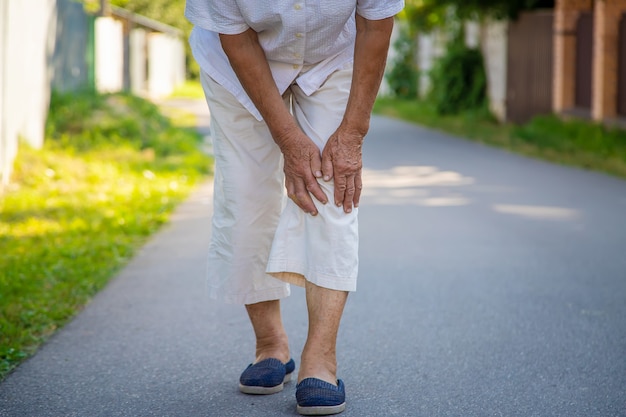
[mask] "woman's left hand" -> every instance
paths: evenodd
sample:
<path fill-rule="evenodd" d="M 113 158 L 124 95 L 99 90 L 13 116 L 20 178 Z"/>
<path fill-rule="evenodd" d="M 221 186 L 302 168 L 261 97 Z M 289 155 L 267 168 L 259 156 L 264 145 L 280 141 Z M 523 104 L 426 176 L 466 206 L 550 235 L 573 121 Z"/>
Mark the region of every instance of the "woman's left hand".
<path fill-rule="evenodd" d="M 356 132 L 339 127 L 336 132 L 331 135 L 324 148 L 322 154 L 322 166 L 323 180 L 328 181 L 334 177 L 334 201 L 337 206 L 343 206 L 345 213 L 351 213 L 353 206 L 358 208 L 362 187 L 362 181 L 361 177 L 362 167 L 362 151 L 363 135 Z"/>

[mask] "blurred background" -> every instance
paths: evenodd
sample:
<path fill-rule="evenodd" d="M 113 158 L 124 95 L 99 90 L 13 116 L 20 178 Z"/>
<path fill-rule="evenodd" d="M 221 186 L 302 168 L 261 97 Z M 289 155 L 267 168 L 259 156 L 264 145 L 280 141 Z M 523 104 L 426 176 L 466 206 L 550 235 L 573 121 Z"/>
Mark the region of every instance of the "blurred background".
<path fill-rule="evenodd" d="M 212 171 L 206 136 L 196 131 L 198 113 L 207 111 L 198 80 L 198 67 L 191 56 L 187 41 L 191 26 L 184 18 L 185 0 L 0 0 L 0 380 L 86 304 L 167 218 L 169 213 Z M 385 78 L 374 112 L 405 120 L 526 155 L 626 178 L 626 0 L 407 0 L 405 9 L 396 20 Z M 176 111 L 193 99 L 195 112 Z"/>
<path fill-rule="evenodd" d="M 541 114 L 557 114 L 624 127 L 626 115 L 626 2 L 621 0 L 471 0 L 408 0 L 395 29 L 389 67 L 381 94 L 390 97 L 428 101 L 439 115 L 454 114 L 470 109 L 480 109 L 500 123 L 522 124 Z M 104 92 L 126 91 L 141 96 L 155 98 L 168 96 L 186 80 L 198 79 L 198 67 L 191 56 L 186 40 L 192 26 L 184 18 L 184 0 L 0 0 L 0 90 L 0 171 L 3 186 L 8 184 L 20 137 L 31 146 L 41 147 L 44 140 L 44 126 L 51 92 L 93 91 Z"/>

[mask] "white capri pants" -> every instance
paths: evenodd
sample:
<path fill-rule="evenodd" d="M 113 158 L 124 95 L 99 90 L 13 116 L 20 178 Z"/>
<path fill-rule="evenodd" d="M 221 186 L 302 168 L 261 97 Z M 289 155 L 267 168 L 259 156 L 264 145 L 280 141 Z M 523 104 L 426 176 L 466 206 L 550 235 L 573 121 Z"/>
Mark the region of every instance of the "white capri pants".
<path fill-rule="evenodd" d="M 257 121 L 237 100 L 234 96 L 203 72 L 200 76 L 211 115 L 211 130 L 215 159 L 214 210 L 207 268 L 209 293 L 212 298 L 235 304 L 250 304 L 283 298 L 290 294 L 289 284 L 304 286 L 306 280 L 321 287 L 345 291 L 355 291 L 358 266 L 358 208 L 347 214 L 333 203 L 334 183 L 318 180 L 329 200 L 325 206 L 313 197 L 319 213 L 316 217 L 305 213 L 292 201 L 285 196 L 282 153 L 272 138 L 264 121 Z M 294 83 L 282 97 L 302 130 L 322 150 L 329 137 L 338 127 L 343 117 L 351 85 L 352 65 L 333 73 L 315 93 L 308 96 Z"/>

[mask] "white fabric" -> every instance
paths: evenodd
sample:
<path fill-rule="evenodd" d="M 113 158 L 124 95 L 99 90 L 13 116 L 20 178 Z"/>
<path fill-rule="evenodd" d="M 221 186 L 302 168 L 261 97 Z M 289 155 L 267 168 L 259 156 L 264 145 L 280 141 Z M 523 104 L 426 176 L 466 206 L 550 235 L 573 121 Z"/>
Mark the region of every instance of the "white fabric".
<path fill-rule="evenodd" d="M 185 14 L 188 20 L 195 25 L 190 37 L 192 51 L 202 70 L 233 94 L 259 121 L 262 117 L 243 89 L 230 65 L 219 40 L 219 34 L 239 34 L 252 27 L 258 34 L 260 43 L 267 57 L 276 84 L 281 94 L 293 83 L 297 83 L 305 94 L 309 95 L 316 91 L 328 76 L 343 65 L 353 59 L 354 40 L 356 31 L 354 17 L 355 12 L 366 19 L 378 20 L 393 16 L 403 9 L 404 0 L 358 0 L 348 1 L 326 0 L 276 0 L 268 1 L 246 0 L 187 0 Z M 302 71 L 311 65 L 311 70 Z"/>
<path fill-rule="evenodd" d="M 319 213 L 316 217 L 306 214 L 284 195 L 281 153 L 273 141 L 264 122 L 258 121 L 225 89 L 203 72 L 201 78 L 211 113 L 211 129 L 216 163 L 213 224 L 208 263 L 208 283 L 210 296 L 230 303 L 249 304 L 286 297 L 290 292 L 289 283 L 304 285 L 305 278 L 316 285 L 336 290 L 355 291 L 358 266 L 358 208 L 348 215 L 331 203 L 324 205 L 316 201 Z M 342 120 L 350 89 L 352 73 L 351 64 L 333 73 L 317 91 L 309 95 L 296 85 L 289 87 L 283 96 L 287 105 L 291 104 L 295 118 L 303 130 L 321 149 Z M 320 182 L 328 197 L 333 196 L 333 182 Z"/>

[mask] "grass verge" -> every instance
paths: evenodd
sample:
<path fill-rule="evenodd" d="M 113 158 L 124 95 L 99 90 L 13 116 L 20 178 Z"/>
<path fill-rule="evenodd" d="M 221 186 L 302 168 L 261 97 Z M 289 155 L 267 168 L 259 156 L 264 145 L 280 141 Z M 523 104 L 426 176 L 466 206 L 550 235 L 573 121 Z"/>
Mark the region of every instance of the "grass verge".
<path fill-rule="evenodd" d="M 562 120 L 555 116 L 540 116 L 523 125 L 500 124 L 486 111 L 467 112 L 452 116 L 441 116 L 436 113 L 433 106 L 426 102 L 417 100 L 406 100 L 390 98 L 379 98 L 375 105 L 374 112 L 383 115 L 419 124 L 479 142 L 507 149 L 514 152 L 558 163 L 570 165 L 603 172 L 626 178 L 626 131 L 607 127 L 599 124 L 578 120 Z"/>
<path fill-rule="evenodd" d="M 132 256 L 135 251 L 168 217 L 173 208 L 187 196 L 197 182 L 209 173 L 210 159 L 199 151 L 201 138 L 195 131 L 174 126 L 153 104 L 133 96 L 80 94 L 71 96 L 54 96 L 46 129 L 46 143 L 42 151 L 21 146 L 10 186 L 0 197 L 0 346 L 0 381 L 18 364 L 34 352 L 43 341 L 78 312 Z"/>
<path fill-rule="evenodd" d="M 186 80 L 183 84 L 175 89 L 170 98 L 181 98 L 200 99 L 204 99 L 205 97 L 201 84 L 199 80 Z"/>

